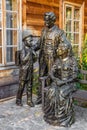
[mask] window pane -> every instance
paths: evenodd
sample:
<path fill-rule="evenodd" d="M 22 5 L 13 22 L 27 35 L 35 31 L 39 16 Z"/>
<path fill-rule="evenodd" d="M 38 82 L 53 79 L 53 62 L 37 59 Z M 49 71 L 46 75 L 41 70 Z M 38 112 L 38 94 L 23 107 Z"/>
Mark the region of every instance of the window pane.
<path fill-rule="evenodd" d="M 6 24 L 7 28 L 17 28 L 17 13 L 13 13 L 7 12 L 6 15 Z"/>
<path fill-rule="evenodd" d="M 74 19 L 75 19 L 79 20 L 80 14 L 80 10 L 77 8 L 75 8 L 74 13 Z"/>
<path fill-rule="evenodd" d="M 13 50 L 13 60 L 15 63 L 15 54 L 17 50 L 17 47 L 14 47 Z"/>
<path fill-rule="evenodd" d="M 1 9 L 2 1 L 0 0 L 0 11 Z"/>
<path fill-rule="evenodd" d="M 2 13 L 0 13 L 0 29 L 2 25 Z"/>
<path fill-rule="evenodd" d="M 73 51 L 76 56 L 78 56 L 78 50 L 79 50 L 78 46 L 73 46 Z"/>
<path fill-rule="evenodd" d="M 66 35 L 69 41 L 71 41 L 71 33 L 66 33 Z"/>
<path fill-rule="evenodd" d="M 15 30 L 7 30 L 6 33 L 6 37 L 7 45 L 17 45 L 17 31 Z"/>
<path fill-rule="evenodd" d="M 0 48 L 0 65 L 2 62 L 2 48 Z"/>
<path fill-rule="evenodd" d="M 7 51 L 6 55 L 7 63 L 10 62 L 14 62 L 15 60 L 15 53 L 17 50 L 17 48 L 16 47 L 12 48 L 14 47 L 7 47 L 7 49 L 6 53 Z"/>
<path fill-rule="evenodd" d="M 11 11 L 16 10 L 17 10 L 17 1 L 19 0 L 6 0 L 6 10 L 13 10 Z"/>
<path fill-rule="evenodd" d="M 74 34 L 74 44 L 79 44 L 79 34 Z"/>
<path fill-rule="evenodd" d="M 66 17 L 67 19 L 71 19 L 72 17 L 72 8 L 70 7 L 66 7 Z"/>
<path fill-rule="evenodd" d="M 66 32 L 71 32 L 71 21 L 69 19 L 66 23 Z"/>
<path fill-rule="evenodd" d="M 2 30 L 0 30 L 0 46 L 2 46 Z"/>
<path fill-rule="evenodd" d="M 74 24 L 74 32 L 79 32 L 79 22 L 75 21 Z"/>

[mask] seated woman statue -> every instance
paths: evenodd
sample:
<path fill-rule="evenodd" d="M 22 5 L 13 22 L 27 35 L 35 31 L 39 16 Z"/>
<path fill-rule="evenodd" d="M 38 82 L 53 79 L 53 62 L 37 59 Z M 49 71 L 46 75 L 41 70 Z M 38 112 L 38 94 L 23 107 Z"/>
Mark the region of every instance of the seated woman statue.
<path fill-rule="evenodd" d="M 57 54 L 58 52 L 58 57 L 55 61 L 54 65 L 52 66 L 51 71 L 49 75 L 50 75 L 52 81 L 48 88 L 49 88 L 47 93 L 46 96 L 46 100 L 44 108 L 44 117 L 45 121 L 49 123 L 49 124 L 61 126 L 67 127 L 71 126 L 72 123 L 74 123 L 74 112 L 72 104 L 73 103 L 72 96 L 73 92 L 76 91 L 77 74 L 78 70 L 77 64 L 76 60 L 72 54 L 71 56 L 71 47 L 66 43 L 60 43 L 58 47 Z"/>

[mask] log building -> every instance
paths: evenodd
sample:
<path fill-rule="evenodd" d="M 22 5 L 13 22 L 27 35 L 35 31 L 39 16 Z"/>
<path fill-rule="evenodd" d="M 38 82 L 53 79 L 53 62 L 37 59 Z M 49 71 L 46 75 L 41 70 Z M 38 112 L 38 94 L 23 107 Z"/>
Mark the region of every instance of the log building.
<path fill-rule="evenodd" d="M 41 33 L 42 27 L 43 29 L 44 23 L 43 16 L 45 12 L 49 12 L 50 11 L 55 13 L 57 17 L 57 19 L 56 23 L 59 27 L 65 31 L 67 38 L 71 41 L 73 48 L 74 51 L 76 55 L 81 56 L 81 50 L 83 45 L 83 41 L 86 33 L 87 31 L 87 0 L 42 0 L 0 0 L 0 99 L 14 95 L 15 95 L 18 85 L 18 68 L 15 64 L 15 52 L 20 49 L 21 49 L 22 43 L 22 30 L 27 28 L 31 30 L 34 36 L 35 36 L 39 37 Z"/>

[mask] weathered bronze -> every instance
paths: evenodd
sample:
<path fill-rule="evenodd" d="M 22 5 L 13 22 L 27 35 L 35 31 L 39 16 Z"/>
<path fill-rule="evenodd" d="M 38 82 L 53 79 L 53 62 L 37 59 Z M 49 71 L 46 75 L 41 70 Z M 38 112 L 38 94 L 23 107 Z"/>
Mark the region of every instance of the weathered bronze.
<path fill-rule="evenodd" d="M 22 106 L 22 97 L 24 89 L 26 86 L 27 100 L 27 104 L 32 107 L 34 106 L 34 103 L 32 101 L 32 92 L 33 76 L 33 54 L 35 54 L 33 49 L 33 45 L 32 43 L 33 39 L 32 36 L 28 30 L 24 30 L 23 33 L 23 47 L 21 51 L 20 52 L 20 59 L 19 74 L 19 86 L 16 99 L 16 104 Z"/>
<path fill-rule="evenodd" d="M 56 17 L 54 13 L 52 12 L 48 12 L 44 14 L 45 27 L 43 28 L 40 39 L 38 42 L 36 49 L 36 51 L 38 47 L 40 49 L 39 58 L 39 75 L 40 77 L 47 76 L 50 71 L 51 68 L 57 56 L 57 49 L 59 44 L 63 41 L 65 41 L 65 43 L 69 43 L 70 44 L 66 38 L 66 37 L 63 30 L 61 30 L 55 25 L 56 19 Z M 36 103 L 37 104 L 41 103 L 41 99 L 42 101 L 41 96 L 42 98 L 41 93 L 41 85 L 39 85 L 38 92 L 38 97 Z M 50 81 L 48 78 L 47 85 Z"/>
<path fill-rule="evenodd" d="M 58 57 L 55 61 L 52 67 L 51 68 L 51 72 L 50 70 L 49 76 L 51 77 L 52 81 L 50 85 L 49 84 L 49 88 L 45 98 L 46 98 L 44 109 L 44 117 L 45 121 L 49 123 L 49 124 L 61 126 L 67 127 L 71 126 L 71 125 L 74 121 L 74 115 L 72 95 L 73 92 L 76 91 L 76 87 L 77 75 L 78 69 L 76 60 L 72 54 L 71 56 L 71 46 L 67 42 L 61 41 L 63 42 L 59 44 L 57 51 Z"/>

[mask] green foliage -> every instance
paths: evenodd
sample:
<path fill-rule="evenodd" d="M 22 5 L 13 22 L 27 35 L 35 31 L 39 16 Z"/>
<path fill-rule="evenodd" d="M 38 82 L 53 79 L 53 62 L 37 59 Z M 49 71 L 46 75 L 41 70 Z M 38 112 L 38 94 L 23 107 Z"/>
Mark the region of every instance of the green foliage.
<path fill-rule="evenodd" d="M 82 90 L 86 90 L 87 92 L 87 85 L 85 84 L 80 84 L 80 89 Z"/>
<path fill-rule="evenodd" d="M 34 72 L 34 76 L 33 83 L 33 93 L 36 94 L 37 94 L 37 89 L 39 85 L 39 81 L 38 80 L 39 76 L 38 72 Z"/>
<path fill-rule="evenodd" d="M 80 89 L 81 87 L 79 82 L 77 82 L 76 85 L 76 89 Z"/>
<path fill-rule="evenodd" d="M 83 42 L 84 46 L 83 44 L 82 57 L 82 68 L 83 70 L 87 70 L 87 35 L 86 33 L 84 43 Z"/>
<path fill-rule="evenodd" d="M 81 59 L 77 57 L 78 66 L 79 70 L 82 69 L 87 71 L 87 35 L 86 33 L 85 38 L 83 44 L 82 50 L 82 54 Z M 78 83 L 77 85 L 77 89 L 86 90 L 87 90 L 87 85 L 82 84 Z M 83 73 L 82 75 L 79 71 L 78 75 L 78 79 L 83 79 Z M 87 80 L 87 77 L 86 78 Z"/>
<path fill-rule="evenodd" d="M 74 100 L 74 105 L 78 105 L 78 101 L 76 100 Z"/>

